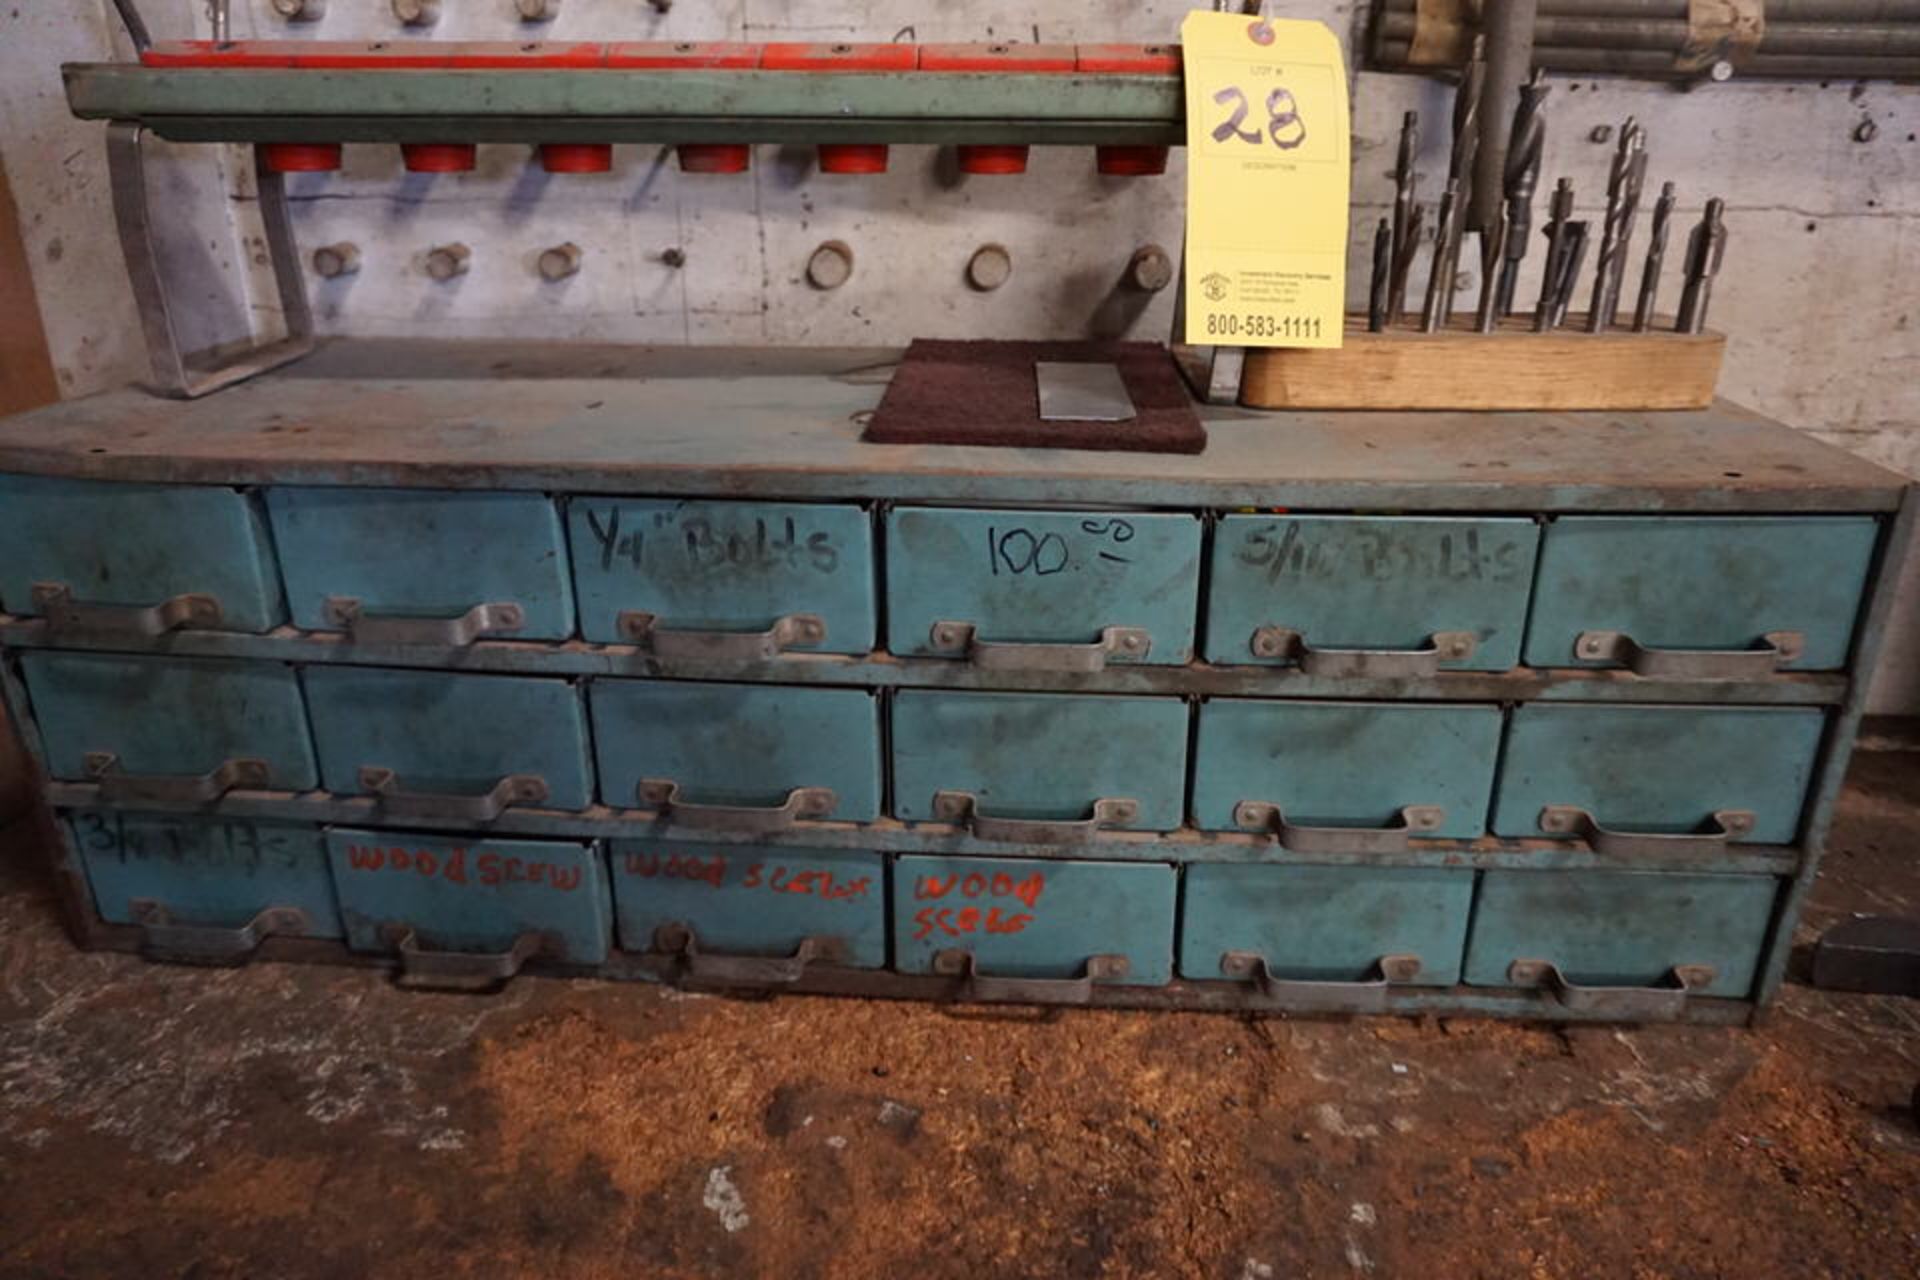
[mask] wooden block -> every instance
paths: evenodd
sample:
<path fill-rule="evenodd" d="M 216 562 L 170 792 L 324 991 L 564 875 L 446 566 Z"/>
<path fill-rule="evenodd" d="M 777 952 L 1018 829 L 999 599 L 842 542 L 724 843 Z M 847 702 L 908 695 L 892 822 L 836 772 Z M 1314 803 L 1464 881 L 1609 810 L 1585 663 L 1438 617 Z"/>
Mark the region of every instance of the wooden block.
<path fill-rule="evenodd" d="M 1617 329 L 1592 336 L 1584 332 L 1584 316 L 1570 316 L 1565 327 L 1543 334 L 1532 333 L 1530 316 L 1513 316 L 1495 334 L 1472 333 L 1467 317 L 1457 317 L 1454 327 L 1429 335 L 1404 327 L 1370 334 L 1362 317 L 1350 317 L 1342 349 L 1248 349 L 1241 387 L 1241 404 L 1262 409 L 1483 410 L 1700 409 L 1712 404 L 1726 340 L 1722 334 L 1685 335 L 1667 329 L 1638 333 Z"/>

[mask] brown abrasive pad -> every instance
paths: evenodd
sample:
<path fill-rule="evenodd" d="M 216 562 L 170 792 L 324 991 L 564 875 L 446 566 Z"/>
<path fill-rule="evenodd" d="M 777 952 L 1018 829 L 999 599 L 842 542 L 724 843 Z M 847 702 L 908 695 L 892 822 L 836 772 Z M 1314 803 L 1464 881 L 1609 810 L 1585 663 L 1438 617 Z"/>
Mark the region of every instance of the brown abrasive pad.
<path fill-rule="evenodd" d="M 1171 354 L 1159 344 L 1139 342 L 1045 342 L 916 340 L 910 346 L 862 437 L 871 442 L 1197 453 L 1206 447 L 1206 434 Z M 1047 421 L 1039 417 L 1034 366 L 1040 362 L 1107 362 L 1116 365 L 1135 408 L 1136 417 L 1121 422 Z"/>

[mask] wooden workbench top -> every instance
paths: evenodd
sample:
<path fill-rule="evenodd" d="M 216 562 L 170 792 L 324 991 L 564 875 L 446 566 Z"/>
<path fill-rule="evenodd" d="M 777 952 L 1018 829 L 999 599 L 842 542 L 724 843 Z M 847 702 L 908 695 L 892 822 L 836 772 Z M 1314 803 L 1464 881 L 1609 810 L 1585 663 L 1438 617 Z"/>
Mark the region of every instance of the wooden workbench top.
<path fill-rule="evenodd" d="M 164 400 L 137 389 L 114 391 L 0 420 L 0 471 L 170 482 L 405 485 L 758 497 L 1445 510 L 1887 511 L 1898 507 L 1905 479 L 1730 403 L 1695 412 L 1516 413 L 1264 412 L 1208 407 L 1209 447 L 1200 456 L 865 444 L 860 419 L 877 404 L 896 351 L 550 347 L 524 344 L 338 341 L 291 367 L 192 402 Z"/>

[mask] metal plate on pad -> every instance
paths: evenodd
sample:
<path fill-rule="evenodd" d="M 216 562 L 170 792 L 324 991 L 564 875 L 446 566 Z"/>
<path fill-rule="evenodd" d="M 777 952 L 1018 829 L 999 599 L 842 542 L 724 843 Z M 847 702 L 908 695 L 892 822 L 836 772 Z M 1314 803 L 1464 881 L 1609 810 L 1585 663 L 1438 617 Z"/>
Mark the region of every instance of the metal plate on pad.
<path fill-rule="evenodd" d="M 1136 415 L 1132 400 L 1116 365 L 1100 362 L 1057 362 L 1039 361 L 1034 365 L 1040 418 L 1050 421 L 1090 421 L 1115 422 L 1132 420 Z"/>

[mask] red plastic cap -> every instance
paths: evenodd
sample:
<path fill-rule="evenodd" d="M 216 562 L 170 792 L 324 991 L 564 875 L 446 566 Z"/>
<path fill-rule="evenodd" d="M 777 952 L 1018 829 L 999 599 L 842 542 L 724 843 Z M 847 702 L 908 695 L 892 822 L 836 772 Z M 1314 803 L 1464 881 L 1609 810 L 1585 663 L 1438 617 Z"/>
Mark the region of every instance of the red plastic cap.
<path fill-rule="evenodd" d="M 760 64 L 762 49 L 761 45 L 731 42 L 623 42 L 609 46 L 605 65 L 612 69 L 730 69 L 756 69 Z"/>
<path fill-rule="evenodd" d="M 960 145 L 957 149 L 960 169 L 965 173 L 983 175 L 1008 175 L 1025 173 L 1027 167 L 1030 148 L 1026 145 L 1002 144 Z"/>
<path fill-rule="evenodd" d="M 1082 72 L 1095 73 L 1172 75 L 1182 71 L 1181 48 L 1176 44 L 1154 45 L 1094 44 L 1078 46 L 1077 69 Z"/>
<path fill-rule="evenodd" d="M 474 144 L 403 144 L 401 148 L 405 169 L 410 172 L 429 173 L 446 173 L 472 171 L 476 166 L 477 148 Z"/>
<path fill-rule="evenodd" d="M 540 157 L 543 168 L 549 173 L 578 174 L 604 173 L 612 170 L 612 144 L 541 144 Z"/>
<path fill-rule="evenodd" d="M 750 164 L 751 147 L 745 144 L 681 144 L 676 147 L 680 169 L 685 173 L 726 174 L 747 172 Z"/>
<path fill-rule="evenodd" d="M 1070 45 L 993 43 L 989 44 L 931 44 L 920 47 L 919 70 L 933 72 L 983 72 L 1052 73 L 1073 72 L 1077 65 L 1076 48 Z"/>
<path fill-rule="evenodd" d="M 325 172 L 339 170 L 342 162 L 342 144 L 281 143 L 277 144 L 260 144 L 258 149 L 262 162 L 269 171 L 280 173 L 307 172 Z"/>
<path fill-rule="evenodd" d="M 1097 147 L 1097 169 L 1100 174 L 1108 176 L 1150 176 L 1164 174 L 1167 165 L 1169 148 L 1162 146 L 1115 146 Z"/>
<path fill-rule="evenodd" d="M 878 174 L 887 171 L 889 150 L 887 144 L 823 144 L 818 147 L 820 168 L 823 173 L 842 174 Z"/>
<path fill-rule="evenodd" d="M 919 47 L 911 44 L 793 43 L 774 43 L 764 46 L 760 65 L 763 70 L 845 72 L 874 71 L 911 71 L 918 66 Z"/>

